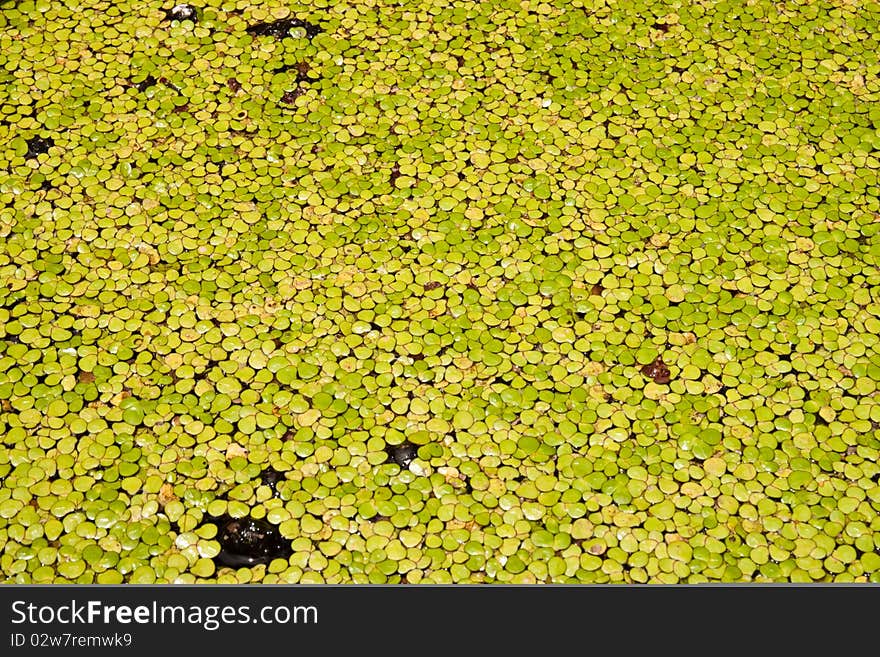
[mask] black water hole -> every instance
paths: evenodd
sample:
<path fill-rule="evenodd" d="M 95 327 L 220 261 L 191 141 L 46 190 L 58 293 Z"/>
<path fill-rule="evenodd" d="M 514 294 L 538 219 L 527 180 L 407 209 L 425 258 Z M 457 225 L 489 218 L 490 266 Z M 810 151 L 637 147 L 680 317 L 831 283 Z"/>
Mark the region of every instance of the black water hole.
<path fill-rule="evenodd" d="M 407 441 L 397 445 L 389 446 L 386 450 L 388 454 L 388 461 L 396 463 L 402 468 L 407 468 L 412 461 L 418 456 L 418 447 L 414 444 Z"/>
<path fill-rule="evenodd" d="M 292 553 L 290 542 L 281 535 L 277 527 L 265 520 L 248 517 L 240 518 L 233 518 L 229 516 L 209 520 L 218 526 L 217 540 L 222 548 L 214 560 L 217 565 L 235 568 L 267 564 L 277 558 L 288 558 Z"/>
<path fill-rule="evenodd" d="M 310 75 L 311 67 L 307 62 L 298 62 L 293 64 L 284 64 L 273 69 L 273 72 L 278 73 L 296 72 L 296 83 L 307 82 L 315 82 L 319 80 L 319 77 Z"/>
<path fill-rule="evenodd" d="M 285 473 L 277 470 L 271 466 L 269 466 L 263 470 L 260 475 L 260 480 L 262 484 L 268 486 L 276 497 L 278 496 L 277 484 L 286 480 Z"/>
<path fill-rule="evenodd" d="M 169 21 L 182 21 L 189 20 L 194 23 L 198 22 L 198 12 L 197 8 L 189 4 L 179 4 L 166 11 L 165 19 Z"/>
<path fill-rule="evenodd" d="M 54 145 L 54 140 L 50 137 L 35 136 L 26 140 L 27 148 L 27 152 L 25 156 L 28 159 L 37 157 L 38 155 L 47 153 L 50 148 Z"/>
<path fill-rule="evenodd" d="M 306 93 L 302 89 L 297 87 L 297 88 L 291 91 L 285 92 L 280 99 L 282 103 L 289 105 L 294 104 L 297 98 Z"/>
<path fill-rule="evenodd" d="M 157 84 L 157 79 L 152 75 L 147 75 L 144 79 L 138 82 L 134 82 L 134 77 L 128 80 L 128 85 L 134 88 L 139 92 L 144 92 L 149 88 Z"/>
<path fill-rule="evenodd" d="M 298 28 L 304 29 L 307 38 L 311 39 L 318 34 L 323 31 L 319 26 L 300 19 L 282 19 L 270 22 L 263 22 L 257 23 L 246 28 L 246 32 L 254 36 L 270 36 L 279 40 L 291 37 L 291 30 Z"/>

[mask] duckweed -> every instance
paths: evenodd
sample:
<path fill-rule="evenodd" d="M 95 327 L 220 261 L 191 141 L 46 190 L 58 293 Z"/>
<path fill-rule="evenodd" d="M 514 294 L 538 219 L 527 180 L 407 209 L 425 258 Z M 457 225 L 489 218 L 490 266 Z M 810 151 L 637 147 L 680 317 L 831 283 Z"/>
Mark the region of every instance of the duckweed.
<path fill-rule="evenodd" d="M 876 3 L 570 0 L 475 2 L 422 0 L 315 2 L 79 3 L 22 0 L 0 6 L 0 570 L 4 582 L 153 583 L 473 583 L 880 582 L 880 59 L 880 7 Z"/>

